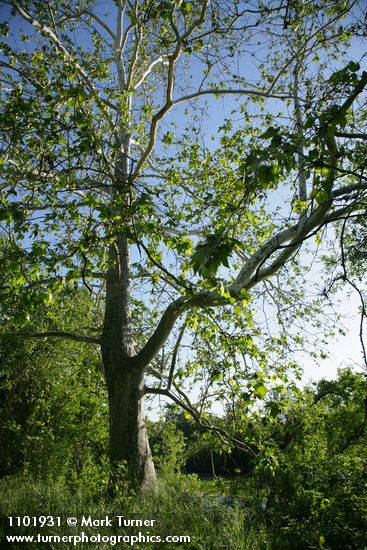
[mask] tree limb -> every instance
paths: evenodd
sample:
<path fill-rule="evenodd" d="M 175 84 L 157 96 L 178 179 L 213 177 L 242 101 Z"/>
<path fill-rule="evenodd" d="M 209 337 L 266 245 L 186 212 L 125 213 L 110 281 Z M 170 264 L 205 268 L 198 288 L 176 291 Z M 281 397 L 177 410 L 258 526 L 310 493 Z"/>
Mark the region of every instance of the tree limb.
<path fill-rule="evenodd" d="M 174 372 L 176 365 L 178 353 L 186 327 L 186 323 L 184 323 L 181 328 L 177 339 L 174 348 L 171 363 L 168 379 L 167 384 L 167 388 L 170 389 L 172 384 Z"/>
<path fill-rule="evenodd" d="M 248 89 L 221 89 L 209 89 L 201 90 L 182 96 L 178 98 L 173 101 L 173 107 L 183 102 L 205 95 L 216 95 L 220 96 L 225 95 L 240 95 L 253 96 L 265 98 L 272 98 L 282 100 L 286 100 L 292 97 L 288 95 L 273 94 L 267 91 L 254 90 Z"/>
<path fill-rule="evenodd" d="M 367 138 L 367 133 L 349 132 L 342 132 L 336 131 L 335 134 L 335 136 L 340 137 L 350 138 L 352 139 L 356 138 L 357 139 L 361 139 L 366 140 Z"/>
<path fill-rule="evenodd" d="M 206 418 L 202 418 L 197 410 L 192 405 L 190 406 L 180 399 L 168 389 L 154 388 L 145 387 L 145 394 L 150 394 L 166 396 L 189 414 L 199 426 L 206 430 L 214 432 L 225 445 L 231 442 L 236 447 L 244 451 L 254 458 L 256 457 L 257 453 L 245 443 L 229 433 L 227 430 L 214 425 Z"/>

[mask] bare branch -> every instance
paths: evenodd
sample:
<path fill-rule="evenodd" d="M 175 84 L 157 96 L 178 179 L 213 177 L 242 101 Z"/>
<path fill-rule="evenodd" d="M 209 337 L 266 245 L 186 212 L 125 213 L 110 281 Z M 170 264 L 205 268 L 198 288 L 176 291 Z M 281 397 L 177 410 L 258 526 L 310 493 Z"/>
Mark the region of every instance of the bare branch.
<path fill-rule="evenodd" d="M 139 175 L 141 169 L 149 158 L 154 148 L 155 144 L 157 131 L 159 123 L 169 111 L 172 107 L 172 103 L 166 103 L 152 118 L 149 134 L 148 144 L 145 150 L 136 165 L 134 172 L 131 177 L 131 181 L 134 181 Z"/>
<path fill-rule="evenodd" d="M 203 236 L 203 231 L 198 229 L 199 230 L 191 229 L 186 231 L 185 229 L 181 230 L 182 231 L 169 227 L 159 226 L 159 230 L 162 234 L 171 235 L 182 237 L 195 236 Z"/>
<path fill-rule="evenodd" d="M 131 58 L 129 66 L 127 72 L 127 79 L 126 88 L 129 90 L 132 84 L 136 63 L 137 65 L 140 44 L 142 37 L 142 32 L 141 28 L 137 27 L 135 27 L 135 37 L 133 54 Z"/>
<path fill-rule="evenodd" d="M 168 56 L 164 54 L 159 57 L 151 62 L 140 78 L 138 82 L 134 84 L 133 88 L 136 89 L 143 84 L 145 80 L 151 73 L 155 66 L 166 61 Z"/>
<path fill-rule="evenodd" d="M 181 97 L 173 101 L 173 107 L 183 102 L 188 101 L 195 98 L 206 95 L 215 95 L 219 96 L 226 95 L 240 95 L 253 96 L 267 98 L 272 98 L 282 100 L 286 100 L 292 97 L 288 94 L 273 94 L 268 91 L 264 91 L 248 89 L 221 89 L 212 89 L 200 90 L 196 92 L 191 93 Z"/>
<path fill-rule="evenodd" d="M 331 195 L 333 199 L 342 196 L 347 195 L 347 196 L 356 191 L 356 192 L 367 191 L 367 184 L 358 183 L 358 184 L 349 185 L 349 186 L 342 187 L 333 191 Z"/>
<path fill-rule="evenodd" d="M 167 389 L 170 389 L 172 384 L 174 372 L 177 360 L 177 358 L 179 350 L 186 327 L 186 323 L 184 323 L 181 328 L 177 339 L 174 348 L 171 363 L 170 370 L 168 378 L 167 387 Z"/>
<path fill-rule="evenodd" d="M 116 40 L 116 36 L 115 35 L 109 26 L 96 14 L 91 11 L 91 10 L 85 8 L 84 7 L 83 12 L 88 15 L 92 18 L 102 27 L 103 27 L 110 36 L 114 41 Z"/>
<path fill-rule="evenodd" d="M 360 139 L 367 140 L 367 133 L 351 132 L 342 132 L 336 131 L 335 134 L 335 136 L 339 137 L 343 137 L 353 139 Z"/>
<path fill-rule="evenodd" d="M 124 7 L 119 2 L 117 14 L 116 34 L 114 42 L 114 51 L 115 61 L 120 87 L 124 87 L 126 83 L 126 75 L 125 66 L 123 61 L 123 57 L 124 46 L 123 41 L 124 39 L 122 34 L 123 30 Z M 125 33 L 125 40 L 127 40 L 130 31 L 133 25 L 130 25 Z"/>

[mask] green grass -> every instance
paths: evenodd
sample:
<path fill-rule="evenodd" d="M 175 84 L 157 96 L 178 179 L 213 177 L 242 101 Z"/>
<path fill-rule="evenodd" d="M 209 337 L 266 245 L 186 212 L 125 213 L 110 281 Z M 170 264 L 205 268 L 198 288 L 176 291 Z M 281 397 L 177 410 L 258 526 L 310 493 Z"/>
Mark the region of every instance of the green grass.
<path fill-rule="evenodd" d="M 59 483 L 32 481 L 20 478 L 1 480 L 0 485 L 0 541 L 10 534 L 34 535 L 41 531 L 43 535 L 78 535 L 82 530 L 87 536 L 100 535 L 137 535 L 139 531 L 150 536 L 189 535 L 192 542 L 179 544 L 171 543 L 162 545 L 155 542 L 135 543 L 133 549 L 156 549 L 163 546 L 170 549 L 178 548 L 218 550 L 238 550 L 242 549 L 263 550 L 269 548 L 264 530 L 255 530 L 250 510 L 239 506 L 231 507 L 219 505 L 214 496 L 208 495 L 209 491 L 194 476 L 171 475 L 167 479 L 160 479 L 155 490 L 142 496 L 131 496 L 121 495 L 110 501 L 102 495 L 92 497 L 82 490 L 72 491 Z M 70 516 L 78 518 L 89 515 L 93 518 L 103 518 L 107 515 L 112 519 L 118 515 L 130 518 L 155 520 L 154 525 L 147 527 L 79 527 L 70 527 L 66 525 L 66 518 Z M 9 517 L 37 516 L 41 515 L 60 516 L 62 523 L 62 527 L 33 527 L 9 528 Z M 72 542 L 60 544 L 51 543 L 27 544 L 22 543 L 19 548 L 74 548 L 82 549 L 87 548 L 102 549 L 115 547 L 108 543 L 80 543 L 75 547 Z M 16 544 L 12 544 L 10 548 L 16 548 Z M 122 547 L 128 547 L 126 542 Z"/>

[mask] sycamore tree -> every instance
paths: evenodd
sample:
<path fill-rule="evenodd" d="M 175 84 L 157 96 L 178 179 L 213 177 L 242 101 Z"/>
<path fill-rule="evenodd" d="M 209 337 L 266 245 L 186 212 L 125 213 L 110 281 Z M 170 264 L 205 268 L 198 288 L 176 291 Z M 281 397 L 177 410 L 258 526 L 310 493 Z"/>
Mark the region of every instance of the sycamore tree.
<path fill-rule="evenodd" d="M 255 359 L 264 370 L 268 354 L 258 348 L 251 300 L 263 293 L 279 297 L 275 306 L 289 312 L 302 287 L 298 253 L 302 244 L 334 221 L 363 215 L 366 180 L 361 143 L 361 112 L 367 75 L 347 54 L 350 42 L 363 39 L 362 7 L 357 0 L 316 2 L 212 0 L 56 0 L 2 1 L 1 151 L 0 218 L 9 253 L 2 260 L 2 317 L 17 309 L 13 322 L 14 332 L 36 338 L 69 338 L 100 347 L 109 399 L 111 464 L 116 476 L 121 463 L 127 463 L 130 479 L 140 489 L 153 484 L 155 475 L 144 419 L 145 394 L 161 394 L 181 405 L 201 423 L 207 424 L 202 403 L 195 407 L 183 390 L 185 376 L 204 381 L 203 399 L 211 394 L 211 383 L 223 381 L 221 392 L 239 393 L 243 382 L 251 379 L 251 389 L 242 398 L 264 397 L 267 388 L 260 368 L 249 376 L 248 360 Z M 84 285 L 95 301 L 93 308 L 94 327 L 87 320 L 77 333 L 64 324 L 46 332 L 31 330 L 32 317 L 41 303 L 52 303 L 52 296 L 65 287 Z M 282 342 L 273 336 L 268 349 Z M 281 318 L 284 329 L 293 316 Z"/>

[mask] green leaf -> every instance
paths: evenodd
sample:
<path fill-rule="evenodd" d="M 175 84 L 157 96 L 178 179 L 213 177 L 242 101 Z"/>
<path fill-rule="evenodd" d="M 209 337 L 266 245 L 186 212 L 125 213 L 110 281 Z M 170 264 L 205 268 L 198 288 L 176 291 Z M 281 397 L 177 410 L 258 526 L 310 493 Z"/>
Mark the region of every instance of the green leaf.
<path fill-rule="evenodd" d="M 319 206 L 320 206 L 330 200 L 330 196 L 328 192 L 326 190 L 322 189 L 314 189 L 311 194 L 310 197 L 312 199 L 314 198 Z"/>
<path fill-rule="evenodd" d="M 207 237 L 205 241 L 200 242 L 197 246 L 194 253 L 191 258 L 191 264 L 195 273 L 199 274 L 205 278 L 215 275 L 220 265 L 227 267 L 229 267 L 228 259 L 231 254 L 236 243 L 236 241 L 232 239 L 227 239 L 219 234 L 213 234 Z"/>
<path fill-rule="evenodd" d="M 270 127 L 266 129 L 266 130 L 262 135 L 261 133 L 260 138 L 265 139 L 270 139 L 278 135 L 279 131 L 279 129 L 271 126 Z"/>
<path fill-rule="evenodd" d="M 259 179 L 261 184 L 265 187 L 267 187 L 274 183 L 278 174 L 281 172 L 281 167 L 277 164 L 268 165 L 264 164 L 259 166 L 257 173 Z"/>

